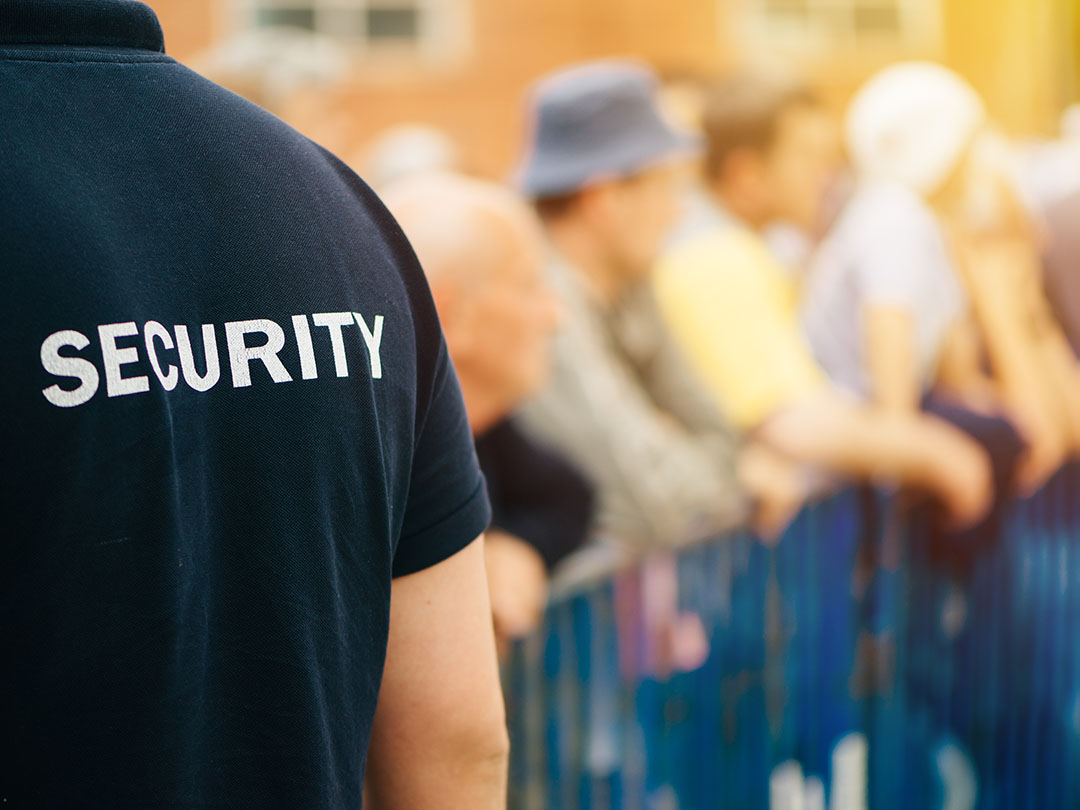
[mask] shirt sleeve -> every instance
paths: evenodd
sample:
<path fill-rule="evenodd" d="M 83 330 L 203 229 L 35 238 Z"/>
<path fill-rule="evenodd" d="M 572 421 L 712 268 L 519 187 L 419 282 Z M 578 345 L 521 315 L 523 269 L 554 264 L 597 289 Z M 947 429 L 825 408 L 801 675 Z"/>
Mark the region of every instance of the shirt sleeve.
<path fill-rule="evenodd" d="M 860 298 L 864 303 L 912 311 L 927 303 L 924 299 L 925 291 L 934 287 L 926 282 L 939 268 L 943 258 L 939 232 L 931 214 L 921 209 L 922 203 L 908 196 L 905 190 L 887 188 L 871 192 L 858 220 L 850 230 L 855 243 L 854 258 L 851 265 Z"/>
<path fill-rule="evenodd" d="M 582 474 L 563 457 L 525 436 L 510 418 L 491 428 L 476 440 L 477 453 L 487 481 L 492 508 L 492 526 L 515 536 L 533 546 L 542 556 L 549 570 L 586 541 L 591 524 L 594 491 Z"/>
<path fill-rule="evenodd" d="M 791 402 L 819 389 L 825 377 L 816 363 L 800 329 L 793 302 L 785 294 L 783 276 L 763 245 L 755 245 L 751 237 L 732 232 L 704 239 L 669 255 L 660 262 L 654 281 L 657 301 L 673 336 L 701 380 L 739 430 L 748 431 Z"/>
<path fill-rule="evenodd" d="M 430 402 L 419 426 L 413 452 L 409 492 L 400 538 L 393 559 L 392 574 L 395 578 L 414 573 L 441 562 L 461 550 L 485 530 L 490 519 L 490 509 L 483 477 L 480 471 L 458 381 L 444 342 L 440 339 Z"/>

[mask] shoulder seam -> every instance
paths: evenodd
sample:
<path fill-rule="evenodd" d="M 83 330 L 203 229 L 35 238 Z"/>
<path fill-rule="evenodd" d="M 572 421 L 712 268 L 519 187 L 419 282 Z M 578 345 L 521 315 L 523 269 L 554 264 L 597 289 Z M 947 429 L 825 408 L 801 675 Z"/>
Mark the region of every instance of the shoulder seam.
<path fill-rule="evenodd" d="M 6 54 L 0 48 L 0 63 L 7 62 L 69 64 L 84 64 L 153 65 L 179 65 L 176 61 L 170 57 L 163 55 L 150 55 L 138 57 L 124 57 L 104 56 L 96 57 L 91 55 L 71 56 L 47 55 L 35 56 L 27 54 L 16 55 Z"/>

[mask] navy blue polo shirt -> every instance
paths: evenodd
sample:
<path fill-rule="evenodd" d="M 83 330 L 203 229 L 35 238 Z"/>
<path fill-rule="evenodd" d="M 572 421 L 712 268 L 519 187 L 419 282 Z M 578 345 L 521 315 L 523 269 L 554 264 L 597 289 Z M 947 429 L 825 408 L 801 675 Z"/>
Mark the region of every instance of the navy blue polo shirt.
<path fill-rule="evenodd" d="M 0 795 L 5 807 L 357 808 L 386 645 L 391 579 L 436 564 L 467 545 L 487 524 L 489 509 L 458 387 L 425 281 L 407 241 L 372 192 L 342 163 L 268 114 L 179 65 L 164 54 L 161 31 L 150 8 L 128 0 L 0 0 L 0 263 L 6 288 L 0 330 L 0 416 L 3 426 L 0 502 Z"/>

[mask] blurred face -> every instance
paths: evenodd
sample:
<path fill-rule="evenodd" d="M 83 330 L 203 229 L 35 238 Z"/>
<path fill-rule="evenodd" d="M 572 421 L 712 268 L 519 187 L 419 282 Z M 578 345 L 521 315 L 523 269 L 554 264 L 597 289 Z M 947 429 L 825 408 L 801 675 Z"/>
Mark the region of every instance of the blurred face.
<path fill-rule="evenodd" d="M 679 216 L 683 174 L 681 164 L 669 163 L 648 169 L 632 177 L 610 183 L 604 187 L 600 224 L 607 245 L 609 259 L 613 269 L 626 281 L 637 280 L 646 277 L 657 258 L 665 238 Z"/>
<path fill-rule="evenodd" d="M 828 193 L 840 167 L 840 147 L 836 123 L 825 109 L 807 105 L 799 105 L 789 109 L 780 117 L 773 145 L 764 157 L 760 182 L 768 219 L 786 221 L 809 230 L 815 229 L 821 221 Z"/>
<path fill-rule="evenodd" d="M 546 383 L 550 365 L 550 338 L 559 321 L 559 302 L 545 283 L 542 272 L 542 248 L 539 235 L 531 223 L 503 223 L 492 229 L 486 253 L 482 258 L 484 269 L 467 282 L 462 294 L 463 302 L 452 329 L 446 329 L 451 352 L 462 373 L 483 388 L 487 399 L 504 401 L 507 412 Z"/>

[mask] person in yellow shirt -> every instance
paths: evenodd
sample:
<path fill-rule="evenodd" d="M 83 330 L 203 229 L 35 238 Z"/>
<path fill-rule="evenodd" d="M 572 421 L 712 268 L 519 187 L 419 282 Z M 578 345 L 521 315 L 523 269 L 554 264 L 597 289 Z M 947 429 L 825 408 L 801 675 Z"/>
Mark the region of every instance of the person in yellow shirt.
<path fill-rule="evenodd" d="M 660 263 L 655 282 L 658 299 L 684 351 L 735 425 L 745 431 L 753 430 L 789 402 L 818 392 L 827 383 L 799 332 L 797 284 L 781 268 L 762 239 L 747 228 L 733 225 L 716 227 L 668 253 Z M 717 351 L 715 338 L 718 329 L 731 338 L 728 351 Z"/>
<path fill-rule="evenodd" d="M 805 87 L 745 74 L 718 85 L 709 96 L 703 119 L 706 141 L 703 179 L 710 211 L 676 234 L 654 270 L 653 285 L 658 305 L 673 336 L 707 388 L 737 428 L 790 459 L 842 475 L 861 477 L 882 476 L 929 491 L 943 501 L 956 526 L 977 523 L 989 508 L 992 488 L 987 454 L 974 441 L 944 421 L 928 414 L 889 412 L 833 386 L 816 362 L 802 331 L 798 313 L 798 280 L 773 257 L 761 233 L 773 222 L 789 222 L 813 231 L 818 226 L 839 161 L 834 119 Z"/>

